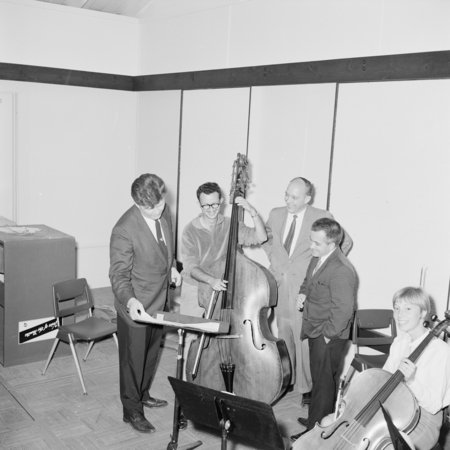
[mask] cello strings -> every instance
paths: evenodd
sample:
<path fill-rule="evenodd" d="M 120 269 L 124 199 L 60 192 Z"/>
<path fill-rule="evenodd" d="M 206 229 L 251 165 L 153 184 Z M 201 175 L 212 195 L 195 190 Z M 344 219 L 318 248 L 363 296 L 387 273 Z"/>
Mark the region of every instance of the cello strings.
<path fill-rule="evenodd" d="M 360 431 L 361 427 L 366 427 L 370 421 L 380 409 L 380 404 L 385 402 L 402 380 L 404 376 L 398 369 L 374 396 L 349 425 L 345 431 L 341 435 L 335 447 L 336 450 L 345 450 L 353 437 Z M 435 337 L 431 332 L 419 345 L 409 357 L 412 362 L 416 361 L 430 341 Z"/>

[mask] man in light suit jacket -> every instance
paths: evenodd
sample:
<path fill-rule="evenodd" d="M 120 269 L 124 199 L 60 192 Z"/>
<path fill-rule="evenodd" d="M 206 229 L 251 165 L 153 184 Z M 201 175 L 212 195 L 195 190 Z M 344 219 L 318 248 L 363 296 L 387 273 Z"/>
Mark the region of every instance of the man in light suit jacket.
<path fill-rule="evenodd" d="M 343 232 L 338 222 L 328 218 L 323 218 L 314 222 L 311 229 L 311 249 L 313 257 L 309 264 L 306 277 L 302 285 L 296 302 L 299 310 L 304 308 L 302 332 L 302 339 L 308 338 L 309 342 L 311 372 L 313 385 L 311 400 L 307 422 L 307 432 L 311 429 L 327 415 L 332 414 L 337 392 L 337 373 L 345 346 L 349 337 L 356 304 L 357 277 L 353 266 L 342 252 L 338 245 L 341 241 Z M 294 441 L 304 433 L 300 433 L 290 438 Z"/>
<path fill-rule="evenodd" d="M 132 183 L 131 194 L 135 204 L 124 213 L 112 230 L 110 245 L 110 266 L 109 275 L 115 297 L 115 306 L 117 310 L 117 318 L 119 351 L 120 395 L 123 408 L 123 420 L 139 432 L 149 433 L 156 430 L 144 416 L 144 407 L 161 407 L 167 405 L 167 401 L 150 397 L 149 389 L 153 378 L 162 335 L 162 327 L 138 322 L 141 312 L 145 311 L 149 314 L 166 308 L 168 297 L 168 287 L 171 280 L 180 286 L 181 278 L 175 267 L 171 216 L 169 207 L 165 203 L 166 188 L 162 179 L 152 174 L 143 174 Z"/>
<path fill-rule="evenodd" d="M 325 217 L 333 218 L 332 213 L 308 205 L 313 195 L 313 184 L 305 178 L 297 177 L 290 182 L 285 193 L 285 207 L 274 208 L 270 213 L 266 226 L 268 240 L 263 246 L 271 264 L 269 270 L 274 274 L 278 287 L 278 303 L 275 309 L 275 316 L 278 329 L 278 337 L 286 342 L 291 362 L 292 373 L 291 385 L 295 384 L 303 396 L 304 403 L 308 403 L 312 384 L 309 365 L 309 353 L 307 341 L 301 342 L 300 338 L 301 328 L 301 314 L 296 307 L 296 297 L 305 277 L 307 268 L 311 258 L 310 239 L 311 226 L 315 220 Z M 343 253 L 347 254 L 351 250 L 352 240 L 346 232 L 341 245 Z M 293 222 L 294 217 L 296 222 L 289 254 L 284 246 Z"/>

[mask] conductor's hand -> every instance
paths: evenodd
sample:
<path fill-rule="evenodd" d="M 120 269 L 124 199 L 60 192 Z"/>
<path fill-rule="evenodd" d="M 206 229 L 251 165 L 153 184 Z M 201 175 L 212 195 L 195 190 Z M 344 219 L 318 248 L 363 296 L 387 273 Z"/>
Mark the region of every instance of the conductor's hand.
<path fill-rule="evenodd" d="M 171 269 L 171 280 L 173 284 L 174 282 L 176 287 L 177 285 L 177 287 L 181 285 L 181 281 L 182 279 L 181 275 L 174 266 Z"/>
<path fill-rule="evenodd" d="M 221 279 L 211 278 L 209 282 L 208 283 L 214 291 L 222 291 L 227 289 L 227 281 Z"/>
<path fill-rule="evenodd" d="M 306 295 L 304 294 L 298 294 L 296 298 L 296 304 L 297 308 L 299 311 L 303 311 L 304 304 L 306 299 Z"/>
<path fill-rule="evenodd" d="M 140 301 L 135 298 L 133 298 L 128 301 L 127 306 L 129 315 L 134 321 L 139 320 L 141 316 L 140 313 L 141 312 L 145 311 L 145 309 Z"/>
<path fill-rule="evenodd" d="M 405 381 L 406 383 L 411 382 L 414 380 L 416 371 L 417 369 L 416 365 L 408 359 L 404 357 L 401 361 L 398 368 L 404 375 Z"/>

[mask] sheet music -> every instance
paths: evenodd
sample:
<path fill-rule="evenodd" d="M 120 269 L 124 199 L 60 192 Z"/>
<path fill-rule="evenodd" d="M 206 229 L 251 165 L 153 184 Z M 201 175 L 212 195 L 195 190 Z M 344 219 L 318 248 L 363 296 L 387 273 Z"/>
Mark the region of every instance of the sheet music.
<path fill-rule="evenodd" d="M 141 317 L 139 321 L 140 322 L 148 323 L 158 325 L 172 326 L 178 328 L 189 329 L 191 330 L 215 334 L 219 332 L 219 328 L 220 324 L 212 322 L 206 323 L 188 323 L 188 324 L 176 322 L 166 321 L 163 314 L 158 314 L 156 318 L 154 318 L 144 311 L 141 311 Z"/>

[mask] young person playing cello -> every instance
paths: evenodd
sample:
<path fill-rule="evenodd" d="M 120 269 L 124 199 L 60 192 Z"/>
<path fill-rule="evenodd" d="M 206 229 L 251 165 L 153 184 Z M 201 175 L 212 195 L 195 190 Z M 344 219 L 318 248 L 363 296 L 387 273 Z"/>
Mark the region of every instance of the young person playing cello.
<path fill-rule="evenodd" d="M 395 292 L 393 299 L 394 317 L 398 327 L 404 334 L 397 336 L 391 346 L 389 356 L 383 368 L 385 370 L 392 373 L 399 369 L 404 375 L 404 381 L 413 393 L 417 400 L 421 410 L 419 421 L 415 429 L 408 435 L 417 450 L 430 450 L 438 441 L 440 430 L 443 423 L 444 410 L 450 403 L 450 347 L 440 339 L 433 339 L 428 345 L 415 364 L 407 358 L 428 335 L 428 329 L 423 325 L 430 313 L 430 298 L 422 288 L 407 287 Z"/>
<path fill-rule="evenodd" d="M 389 356 L 383 368 L 384 370 L 393 374 L 398 370 L 404 375 L 403 381 L 415 397 L 420 408 L 420 417 L 416 426 L 408 435 L 401 433 L 411 448 L 417 450 L 432 450 L 438 441 L 441 427 L 443 423 L 444 410 L 450 403 L 450 347 L 442 340 L 438 338 L 432 338 L 414 364 L 409 357 L 429 335 L 429 330 L 424 326 L 424 322 L 430 314 L 430 298 L 422 288 L 407 287 L 395 292 L 393 299 L 394 316 L 398 328 L 401 332 L 394 340 L 391 346 Z M 292 448 L 296 450 L 303 450 L 310 446 L 310 440 L 300 437 L 294 444 Z M 322 428 L 331 426 L 334 421 L 334 413 L 322 418 L 321 424 Z M 393 450 L 393 444 L 389 444 L 382 450 Z M 321 448 L 316 446 L 314 450 Z"/>

